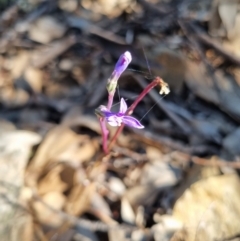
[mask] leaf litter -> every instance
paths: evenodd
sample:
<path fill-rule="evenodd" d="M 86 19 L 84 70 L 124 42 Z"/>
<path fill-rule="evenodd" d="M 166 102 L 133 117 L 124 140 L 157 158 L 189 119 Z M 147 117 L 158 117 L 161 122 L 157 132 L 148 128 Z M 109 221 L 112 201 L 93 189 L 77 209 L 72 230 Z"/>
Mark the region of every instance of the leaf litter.
<path fill-rule="evenodd" d="M 59 241 L 92 240 L 96 241 L 159 240 L 232 240 L 240 234 L 238 221 L 239 185 L 239 147 L 239 122 L 240 118 L 239 99 L 239 32 L 238 28 L 239 14 L 236 10 L 240 2 L 226 3 L 222 1 L 117 1 L 74 1 L 24 1 L 9 4 L 5 1 L 1 2 L 0 45 L 0 158 L 1 182 L 0 191 L 1 215 L 0 240 L 55 240 Z M 105 156 L 101 150 L 101 130 L 93 111 L 102 103 L 107 104 L 106 84 L 118 57 L 126 51 L 132 52 L 133 60 L 129 68 L 119 80 L 119 97 L 114 98 L 114 105 L 123 97 L 129 107 L 133 101 L 132 97 L 143 90 L 149 81 L 142 72 L 148 72 L 148 76 L 160 76 L 169 85 L 171 92 L 164 99 L 160 99 L 159 90 L 152 90 L 137 107 L 134 114 L 146 128 L 141 130 L 126 128 L 109 154 Z M 110 135 L 114 134 L 115 128 L 111 127 Z"/>

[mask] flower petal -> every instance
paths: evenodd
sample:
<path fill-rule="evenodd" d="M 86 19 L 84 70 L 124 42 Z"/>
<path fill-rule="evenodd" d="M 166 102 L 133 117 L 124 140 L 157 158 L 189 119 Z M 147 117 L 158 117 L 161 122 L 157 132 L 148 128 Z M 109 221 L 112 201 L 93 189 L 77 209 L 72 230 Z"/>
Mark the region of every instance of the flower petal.
<path fill-rule="evenodd" d="M 122 123 L 122 118 L 124 117 L 119 117 L 115 115 L 113 115 L 111 116 L 106 118 L 106 122 L 107 121 L 109 125 L 114 126 L 120 126 Z"/>
<path fill-rule="evenodd" d="M 102 111 L 102 114 L 107 118 L 111 117 L 112 116 L 116 116 L 116 113 L 115 113 L 108 111 Z"/>
<path fill-rule="evenodd" d="M 123 117 L 122 118 L 122 122 L 127 125 L 131 127 L 141 129 L 145 127 L 135 118 L 130 116 L 125 116 Z"/>
<path fill-rule="evenodd" d="M 119 113 L 125 114 L 125 113 L 127 110 L 127 105 L 124 99 L 125 98 L 121 98 L 120 104 L 120 108 Z"/>

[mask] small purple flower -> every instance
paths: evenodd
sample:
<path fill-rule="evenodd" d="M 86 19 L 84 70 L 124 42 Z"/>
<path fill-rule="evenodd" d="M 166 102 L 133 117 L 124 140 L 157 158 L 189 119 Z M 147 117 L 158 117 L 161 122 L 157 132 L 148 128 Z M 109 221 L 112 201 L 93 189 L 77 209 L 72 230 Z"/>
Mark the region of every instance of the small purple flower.
<path fill-rule="evenodd" d="M 121 55 L 116 65 L 115 64 L 115 69 L 114 69 L 116 73 L 117 76 L 118 74 L 118 77 L 125 71 L 132 59 L 131 53 L 127 51 L 125 53 Z"/>
<path fill-rule="evenodd" d="M 109 125 L 114 126 L 121 126 L 122 123 L 126 125 L 131 127 L 141 129 L 145 127 L 135 118 L 130 116 L 125 115 L 125 114 L 127 110 L 127 105 L 124 99 L 122 98 L 121 97 L 120 108 L 119 112 L 115 113 L 110 111 L 104 106 L 100 106 L 101 113 L 102 113 Z"/>
<path fill-rule="evenodd" d="M 117 82 L 122 73 L 125 71 L 132 59 L 131 53 L 127 51 L 123 54 L 122 54 L 118 60 L 117 64 L 116 64 L 113 72 L 111 76 L 108 80 L 107 89 L 109 93 L 110 94 L 114 94 L 117 86 Z"/>

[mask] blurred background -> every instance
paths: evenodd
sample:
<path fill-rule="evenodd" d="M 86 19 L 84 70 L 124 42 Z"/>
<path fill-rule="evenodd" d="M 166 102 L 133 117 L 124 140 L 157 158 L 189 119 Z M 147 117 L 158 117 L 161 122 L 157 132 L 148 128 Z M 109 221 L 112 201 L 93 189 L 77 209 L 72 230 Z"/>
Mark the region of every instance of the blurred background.
<path fill-rule="evenodd" d="M 48 0 L 24 0 L 14 1 L 0 0 L 0 237 L 1 241 L 186 241 L 240 240 L 240 182 L 239 178 L 240 154 L 240 0 Z M 93 110 L 107 103 L 106 84 L 120 55 L 129 50 L 133 59 L 128 68 L 120 78 L 113 109 L 119 110 L 119 100 L 122 96 L 129 106 L 148 83 L 158 75 L 169 84 L 171 92 L 166 96 L 160 96 L 157 88 L 152 90 L 140 103 L 133 114 L 146 127 L 141 130 L 126 128 L 108 155 L 102 153 L 100 126 Z M 117 129 L 108 127 L 112 136 Z"/>

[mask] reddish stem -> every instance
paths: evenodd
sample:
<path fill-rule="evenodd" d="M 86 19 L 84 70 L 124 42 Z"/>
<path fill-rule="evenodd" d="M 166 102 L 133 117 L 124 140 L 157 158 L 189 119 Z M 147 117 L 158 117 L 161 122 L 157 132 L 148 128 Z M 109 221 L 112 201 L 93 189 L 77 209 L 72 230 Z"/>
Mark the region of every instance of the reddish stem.
<path fill-rule="evenodd" d="M 113 102 L 113 100 L 115 92 L 113 94 L 109 94 L 108 97 L 108 103 L 107 108 L 110 112 Z"/>
<path fill-rule="evenodd" d="M 105 119 L 102 117 L 99 118 L 100 124 L 102 135 L 102 140 L 103 150 L 105 154 L 108 154 L 108 147 L 107 143 L 109 131 L 108 130 L 106 127 Z"/>
<path fill-rule="evenodd" d="M 99 119 L 101 128 L 102 136 L 102 140 L 103 150 L 105 154 L 108 154 L 109 150 L 108 152 L 108 142 L 107 144 L 109 132 L 106 126 L 105 118 L 102 117 Z M 110 110 L 112 106 L 113 103 L 114 93 L 113 94 L 109 94 L 108 97 L 108 102 L 107 109 Z"/>
<path fill-rule="evenodd" d="M 151 89 L 158 85 L 161 85 L 162 81 L 162 79 L 158 77 L 156 77 L 150 84 L 145 87 L 145 88 L 137 98 L 134 102 L 128 109 L 125 114 L 126 115 L 131 115 L 138 104 L 145 96 L 145 95 L 149 93 Z M 108 147 L 108 150 L 112 150 L 111 149 L 115 143 L 118 137 L 122 131 L 124 127 L 124 124 L 122 124 L 117 130 L 112 139 Z"/>

